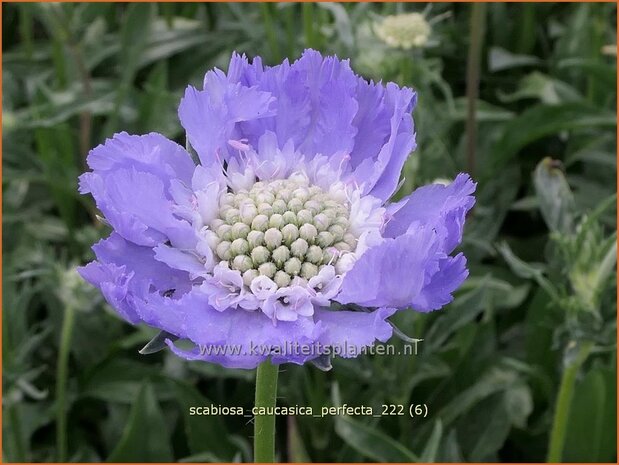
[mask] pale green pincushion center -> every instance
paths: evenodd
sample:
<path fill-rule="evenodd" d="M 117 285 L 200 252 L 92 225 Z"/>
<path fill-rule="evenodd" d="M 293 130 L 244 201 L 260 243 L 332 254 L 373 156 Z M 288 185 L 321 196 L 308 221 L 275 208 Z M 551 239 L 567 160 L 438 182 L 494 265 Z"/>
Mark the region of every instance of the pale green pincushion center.
<path fill-rule="evenodd" d="M 349 206 L 347 202 L 338 201 L 318 186 L 308 186 L 304 180 L 285 179 L 266 182 L 256 182 L 250 189 L 221 195 L 219 201 L 219 215 L 209 226 L 216 236 L 211 244 L 219 260 L 228 261 L 230 268 L 241 271 L 245 285 L 249 286 L 253 279 L 261 275 L 272 278 L 279 287 L 287 287 L 295 276 L 309 281 L 327 264 L 335 265 L 342 253 L 355 250 L 357 238 L 349 232 Z"/>

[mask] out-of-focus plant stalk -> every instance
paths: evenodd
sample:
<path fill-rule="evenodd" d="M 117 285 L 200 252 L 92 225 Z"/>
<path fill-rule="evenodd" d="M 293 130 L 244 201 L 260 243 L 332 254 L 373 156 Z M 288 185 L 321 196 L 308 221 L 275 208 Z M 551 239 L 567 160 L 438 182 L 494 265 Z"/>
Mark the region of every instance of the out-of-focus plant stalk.
<path fill-rule="evenodd" d="M 68 377 L 68 365 L 70 349 L 74 325 L 75 313 L 75 309 L 69 305 L 65 309 L 60 339 L 60 343 L 57 361 L 56 386 L 56 440 L 57 462 L 67 462 L 67 411 L 66 392 Z"/>
<path fill-rule="evenodd" d="M 275 414 L 269 415 L 256 415 L 254 422 L 254 463 L 273 463 L 275 460 Z M 256 376 L 255 408 L 263 408 L 272 409 L 276 406 L 277 384 L 279 366 L 273 364 L 267 360 L 258 366 Z"/>
<path fill-rule="evenodd" d="M 466 91 L 467 103 L 466 134 L 467 170 L 472 177 L 475 173 L 477 134 L 476 107 L 479 91 L 479 87 L 481 60 L 481 55 L 485 30 L 486 8 L 486 3 L 474 3 L 471 7 L 471 12 L 469 42 L 469 46 L 467 62 Z"/>
<path fill-rule="evenodd" d="M 570 409 L 575 387 L 576 378 L 581 367 L 589 356 L 593 347 L 593 342 L 586 341 L 581 344 L 575 357 L 568 363 L 563 372 L 557 397 L 548 453 L 547 462 L 552 463 L 561 462 L 565 441 L 566 432 Z"/>
<path fill-rule="evenodd" d="M 281 61 L 281 58 L 277 36 L 277 33 L 274 26 L 273 17 L 271 10 L 271 4 L 262 2 L 261 4 L 261 10 L 264 23 L 265 30 L 270 49 L 271 49 L 271 57 L 274 63 Z"/>

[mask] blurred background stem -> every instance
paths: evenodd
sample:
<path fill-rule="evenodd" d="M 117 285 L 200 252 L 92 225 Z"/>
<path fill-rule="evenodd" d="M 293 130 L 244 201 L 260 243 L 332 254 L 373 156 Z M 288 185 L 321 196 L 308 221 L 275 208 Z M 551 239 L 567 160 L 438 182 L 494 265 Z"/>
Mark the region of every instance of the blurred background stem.
<path fill-rule="evenodd" d="M 582 343 L 575 357 L 566 366 L 561 379 L 556 404 L 550 440 L 547 462 L 552 463 L 561 462 L 565 440 L 568 421 L 577 376 L 581 367 L 589 356 L 593 347 L 593 342 L 586 341 Z"/>
<path fill-rule="evenodd" d="M 469 46 L 467 64 L 466 89 L 467 106 L 466 129 L 466 139 L 467 171 L 471 176 L 475 176 L 477 133 L 476 109 L 479 92 L 480 69 L 485 27 L 486 8 L 486 4 L 482 3 L 474 3 L 471 7 Z"/>
<path fill-rule="evenodd" d="M 259 463 L 271 463 L 275 461 L 275 415 L 256 415 L 254 426 L 254 462 Z M 257 367 L 256 380 L 255 407 L 271 409 L 275 407 L 276 403 L 278 374 L 279 366 L 273 365 L 270 361 L 266 361 Z"/>
<path fill-rule="evenodd" d="M 67 408 L 66 395 L 68 376 L 68 364 L 75 316 L 73 307 L 68 305 L 65 309 L 60 339 L 60 344 L 57 361 L 56 394 L 56 409 L 57 407 L 56 422 L 57 462 L 66 462 L 67 458 Z"/>

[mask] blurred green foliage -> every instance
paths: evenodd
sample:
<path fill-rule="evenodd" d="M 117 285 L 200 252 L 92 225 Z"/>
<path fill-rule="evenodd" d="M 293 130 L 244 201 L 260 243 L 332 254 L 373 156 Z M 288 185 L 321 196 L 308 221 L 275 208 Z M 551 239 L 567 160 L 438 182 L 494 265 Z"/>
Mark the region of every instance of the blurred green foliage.
<path fill-rule="evenodd" d="M 415 115 L 419 148 L 406 164 L 401 196 L 422 184 L 465 171 L 466 73 L 470 4 L 207 4 L 3 3 L 3 348 L 3 461 L 251 461 L 251 424 L 245 417 L 189 416 L 189 406 L 252 405 L 254 373 L 181 360 L 165 352 L 142 357 L 137 352 L 156 332 L 149 328 L 128 327 L 75 272 L 75 267 L 93 258 L 89 246 L 107 233 L 90 199 L 77 195 L 77 182 L 88 149 L 120 130 L 135 133 L 157 131 L 185 143 L 175 110 L 186 84 L 199 84 L 206 69 L 225 66 L 232 50 L 262 56 L 268 65 L 297 57 L 306 46 L 350 58 L 354 69 L 369 78 L 414 86 L 420 96 Z M 278 417 L 278 458 L 288 461 L 543 461 L 547 457 L 550 431 L 560 436 L 559 451 L 565 461 L 616 461 L 616 65 L 615 4 L 488 4 L 477 116 L 476 181 L 478 202 L 468 221 L 462 248 L 469 258 L 471 275 L 451 305 L 434 314 L 399 313 L 397 323 L 407 334 L 424 339 L 418 356 L 370 357 L 334 361 L 334 369 L 326 374 L 312 367 L 284 366 L 280 378 L 279 402 L 283 405 L 368 405 L 381 412 L 381 404 L 428 404 L 428 416 L 338 417 Z M 421 11 L 432 24 L 432 34 L 426 46 L 405 51 L 390 48 L 375 37 L 372 27 L 382 16 L 406 11 Z M 576 366 L 571 399 L 556 409 L 558 391 Z M 556 412 L 566 417 L 563 431 L 557 427 Z"/>

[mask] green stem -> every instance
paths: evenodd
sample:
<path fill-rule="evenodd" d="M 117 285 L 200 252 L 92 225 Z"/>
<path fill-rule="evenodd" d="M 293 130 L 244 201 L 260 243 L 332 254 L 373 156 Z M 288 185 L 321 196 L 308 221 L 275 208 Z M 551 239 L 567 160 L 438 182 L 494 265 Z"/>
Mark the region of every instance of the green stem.
<path fill-rule="evenodd" d="M 70 349 L 75 317 L 74 310 L 71 306 L 67 306 L 64 315 L 62 327 L 61 331 L 60 344 L 57 361 L 56 392 L 56 434 L 57 462 L 66 462 L 67 458 L 67 418 L 66 395 L 66 390 L 68 378 L 68 365 Z"/>
<path fill-rule="evenodd" d="M 566 431 L 569 418 L 569 414 L 575 386 L 576 378 L 581 367 L 589 355 L 593 346 L 592 342 L 584 342 L 580 347 L 575 357 L 566 367 L 562 375 L 558 394 L 555 407 L 555 411 L 551 433 L 548 453 L 547 462 L 552 463 L 561 462 L 564 447 Z"/>
<path fill-rule="evenodd" d="M 271 52 L 271 56 L 273 63 L 277 63 L 281 60 L 278 40 L 277 36 L 277 32 L 275 29 L 272 15 L 271 10 L 271 5 L 264 2 L 260 4 L 262 13 L 263 21 L 267 38 Z"/>
<path fill-rule="evenodd" d="M 255 415 L 254 434 L 254 463 L 273 463 L 275 459 L 275 414 L 261 415 Z M 255 407 L 258 409 L 262 408 L 273 409 L 276 405 L 278 366 L 272 364 L 268 360 L 258 366 L 256 377 L 256 384 Z"/>
<path fill-rule="evenodd" d="M 466 92 L 467 102 L 466 137 L 467 159 L 467 170 L 472 177 L 474 175 L 475 167 L 477 132 L 476 107 L 479 91 L 480 68 L 485 26 L 486 8 L 486 3 L 475 3 L 472 5 L 470 25 L 470 39 L 467 63 Z"/>

